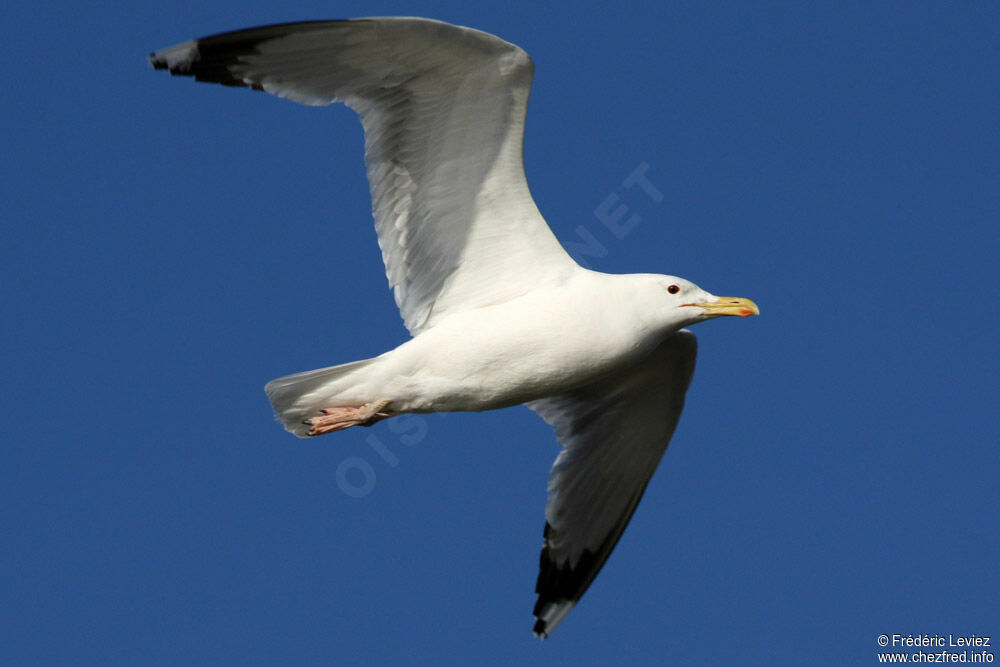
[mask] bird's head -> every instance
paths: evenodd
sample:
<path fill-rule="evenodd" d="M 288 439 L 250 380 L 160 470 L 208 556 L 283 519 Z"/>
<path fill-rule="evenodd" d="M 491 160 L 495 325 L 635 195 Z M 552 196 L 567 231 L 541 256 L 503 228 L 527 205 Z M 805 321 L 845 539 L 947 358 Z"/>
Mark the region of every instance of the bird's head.
<path fill-rule="evenodd" d="M 672 328 L 678 328 L 721 316 L 737 316 L 744 317 L 760 314 L 756 304 L 748 298 L 715 296 L 687 280 L 675 276 L 659 275 L 652 278 L 657 294 L 656 300 L 661 307 L 657 309 L 668 325 Z"/>

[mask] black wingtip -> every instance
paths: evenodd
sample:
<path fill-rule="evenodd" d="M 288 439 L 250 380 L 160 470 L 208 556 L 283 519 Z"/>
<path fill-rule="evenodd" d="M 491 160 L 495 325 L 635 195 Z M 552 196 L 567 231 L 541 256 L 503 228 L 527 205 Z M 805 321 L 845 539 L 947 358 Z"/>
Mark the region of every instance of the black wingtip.
<path fill-rule="evenodd" d="M 548 605 L 568 601 L 576 602 L 596 574 L 593 570 L 595 556 L 590 550 L 584 550 L 577 564 L 572 567 L 567 563 L 558 563 L 552 558 L 549 543 L 549 539 L 553 529 L 547 520 L 543 534 L 544 544 L 540 554 L 539 571 L 535 589 L 538 596 L 533 612 L 536 617 L 541 616 Z"/>
<path fill-rule="evenodd" d="M 148 62 L 154 69 L 159 70 L 167 69 L 167 64 L 165 60 L 158 58 L 156 52 L 151 52 L 148 56 Z"/>

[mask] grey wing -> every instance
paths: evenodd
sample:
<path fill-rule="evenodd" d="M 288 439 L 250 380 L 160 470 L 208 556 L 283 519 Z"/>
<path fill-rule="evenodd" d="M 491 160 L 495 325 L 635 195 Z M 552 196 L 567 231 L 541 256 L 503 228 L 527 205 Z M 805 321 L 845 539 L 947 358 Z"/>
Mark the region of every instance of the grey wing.
<path fill-rule="evenodd" d="M 533 73 L 532 61 L 522 49 L 487 33 L 422 18 L 374 18 L 281 24 L 211 36 L 164 49 L 151 55 L 152 66 L 199 80 L 262 90 L 307 105 L 347 104 L 359 114 L 365 131 L 365 158 L 376 226 L 387 275 L 406 327 L 415 335 L 452 312 L 504 302 L 542 285 L 559 282 L 576 267 L 556 239 L 533 203 L 524 175 L 522 157 L 524 119 Z"/>
<path fill-rule="evenodd" d="M 683 329 L 664 341 L 652 354 L 634 366 L 566 394 L 527 404 L 553 427 L 563 448 L 556 460 L 549 477 L 544 540 L 536 589 L 537 595 L 535 634 L 545 638 L 573 607 L 598 574 L 628 524 L 651 477 L 663 455 L 678 422 L 695 365 L 697 345 L 695 335 Z"/>

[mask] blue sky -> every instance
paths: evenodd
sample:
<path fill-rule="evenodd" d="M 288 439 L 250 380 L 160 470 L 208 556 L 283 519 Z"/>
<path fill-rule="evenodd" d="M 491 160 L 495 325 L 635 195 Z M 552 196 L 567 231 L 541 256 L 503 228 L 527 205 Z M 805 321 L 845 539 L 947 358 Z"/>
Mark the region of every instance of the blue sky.
<path fill-rule="evenodd" d="M 543 663 L 550 664 L 870 664 L 879 633 L 1000 635 L 996 344 L 1000 183 L 998 10 L 988 3 L 655 3 L 609 7 L 599 3 L 181 2 L 129 5 L 17 3 L 6 11 L 2 275 L 0 344 L 6 389 L 2 441 L 3 664 Z M 527 49 L 537 64 L 526 136 L 526 169 L 536 202 L 559 237 L 599 271 L 679 274 L 714 292 L 754 298 L 763 316 L 699 324 L 700 358 L 681 425 L 628 531 L 583 601 L 545 644 L 530 635 L 546 478 L 557 448 L 551 431 L 528 409 L 424 417 L 300 442 L 274 423 L 262 389 L 275 376 L 376 355 L 407 337 L 386 286 L 370 217 L 360 125 L 346 108 L 309 109 L 263 95 L 170 78 L 147 67 L 147 52 L 205 34 L 278 21 L 393 14 L 424 15 L 488 30 Z M 613 234 L 596 213 L 611 202 L 638 217 L 626 234 Z M 623 183 L 639 167 L 662 195 L 659 201 Z"/>

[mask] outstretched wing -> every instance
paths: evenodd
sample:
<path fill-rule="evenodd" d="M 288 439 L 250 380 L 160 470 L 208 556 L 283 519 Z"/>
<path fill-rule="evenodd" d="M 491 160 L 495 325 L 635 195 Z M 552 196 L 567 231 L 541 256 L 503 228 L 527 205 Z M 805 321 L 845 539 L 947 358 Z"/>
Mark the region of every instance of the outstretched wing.
<path fill-rule="evenodd" d="M 665 451 L 679 419 L 696 360 L 696 336 L 683 329 L 663 342 L 651 355 L 634 366 L 566 394 L 527 404 L 552 426 L 564 448 L 556 460 L 549 477 L 544 542 L 536 588 L 535 633 L 544 638 L 565 617 L 594 580 L 623 533 Z"/>
<path fill-rule="evenodd" d="M 525 113 L 533 72 L 531 60 L 523 50 L 490 34 L 431 20 L 411 18 L 374 18 L 281 24 L 221 34 L 173 46 L 150 55 L 153 67 L 200 80 L 261 90 L 304 104 L 320 106 L 342 101 L 358 113 L 365 129 L 365 155 L 376 227 L 389 282 L 407 328 L 415 335 L 449 313 L 506 301 L 541 285 L 560 281 L 575 268 L 533 203 L 523 172 L 522 149 Z"/>

